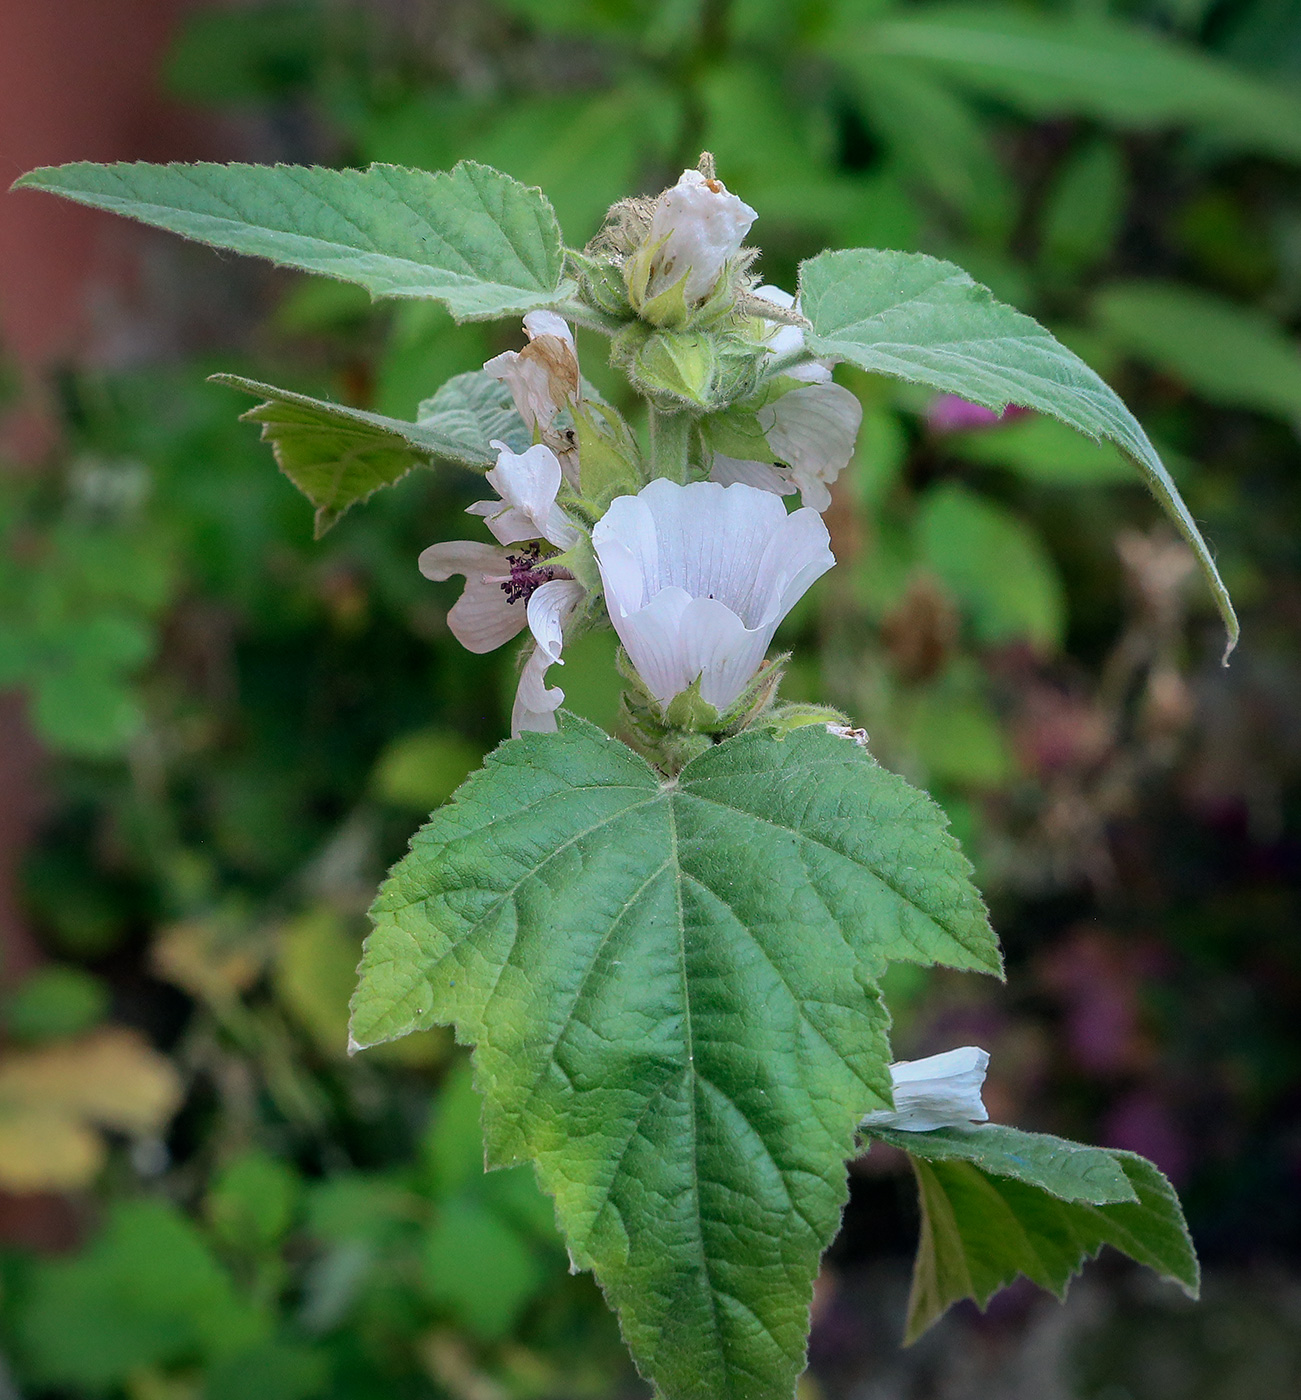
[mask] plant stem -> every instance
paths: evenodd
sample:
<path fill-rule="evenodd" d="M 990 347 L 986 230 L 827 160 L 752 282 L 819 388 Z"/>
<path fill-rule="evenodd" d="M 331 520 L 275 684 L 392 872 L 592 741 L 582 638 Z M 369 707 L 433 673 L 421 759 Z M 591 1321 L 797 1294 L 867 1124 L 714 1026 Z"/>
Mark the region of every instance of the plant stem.
<path fill-rule="evenodd" d="M 666 412 L 651 405 L 649 410 L 650 434 L 650 464 L 652 477 L 665 477 L 680 484 L 686 484 L 688 477 L 688 450 L 691 420 L 687 412 Z"/>

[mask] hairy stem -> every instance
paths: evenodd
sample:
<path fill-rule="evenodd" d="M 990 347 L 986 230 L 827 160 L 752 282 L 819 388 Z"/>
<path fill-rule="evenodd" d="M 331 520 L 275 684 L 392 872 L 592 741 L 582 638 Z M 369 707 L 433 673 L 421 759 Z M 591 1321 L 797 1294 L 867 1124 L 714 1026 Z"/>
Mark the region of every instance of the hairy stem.
<path fill-rule="evenodd" d="M 650 406 L 650 462 L 652 478 L 662 476 L 680 484 L 688 482 L 689 446 L 691 419 L 687 412 L 668 412 Z"/>

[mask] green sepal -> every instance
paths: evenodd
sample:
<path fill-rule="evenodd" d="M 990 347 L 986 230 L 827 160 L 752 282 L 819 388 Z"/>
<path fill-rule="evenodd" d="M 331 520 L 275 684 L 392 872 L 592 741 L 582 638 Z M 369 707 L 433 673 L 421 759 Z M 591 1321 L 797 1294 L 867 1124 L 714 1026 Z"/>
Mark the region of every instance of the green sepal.
<path fill-rule="evenodd" d="M 550 567 L 564 568 L 587 590 L 589 599 L 600 595 L 602 588 L 600 574 L 590 536 L 584 532 L 578 542 L 561 553 L 547 557 L 545 563 Z"/>
<path fill-rule="evenodd" d="M 765 729 L 773 733 L 775 737 L 782 738 L 800 728 L 819 725 L 825 726 L 833 725 L 851 728 L 849 716 L 829 706 L 807 703 L 788 703 L 771 708 L 758 722 Z"/>
<path fill-rule="evenodd" d="M 636 313 L 629 301 L 622 268 L 609 258 L 596 258 L 570 249 L 567 254 L 568 262 L 578 273 L 580 299 L 599 311 L 622 321 L 634 319 Z"/>
<path fill-rule="evenodd" d="M 581 499 L 599 516 L 617 495 L 637 492 L 645 482 L 639 447 L 625 419 L 614 407 L 598 400 L 584 399 L 574 406 L 572 414 L 579 445 Z"/>
<path fill-rule="evenodd" d="M 711 414 L 701 420 L 699 427 L 707 450 L 740 460 L 773 463 L 778 460 L 759 422 L 757 411 L 747 403 L 734 405 L 719 413 Z"/>
<path fill-rule="evenodd" d="M 612 362 L 622 364 L 636 388 L 656 402 L 688 405 L 697 409 L 713 409 L 717 361 L 713 339 L 705 333 L 653 331 L 642 322 L 628 327 L 617 336 L 611 354 Z"/>
<path fill-rule="evenodd" d="M 703 751 L 709 744 L 699 742 L 704 735 L 711 743 L 735 735 L 757 723 L 770 710 L 789 655 L 785 654 L 763 664 L 734 703 L 721 712 L 701 696 L 699 678 L 663 706 L 649 692 L 637 674 L 626 652 L 620 647 L 616 666 L 628 684 L 621 701 L 621 716 L 633 747 L 665 773 L 674 773 L 688 759 Z"/>
<path fill-rule="evenodd" d="M 686 273 L 682 277 L 641 306 L 640 313 L 642 319 L 659 328 L 667 330 L 682 330 L 687 328 L 692 320 L 692 313 L 685 300 Z"/>

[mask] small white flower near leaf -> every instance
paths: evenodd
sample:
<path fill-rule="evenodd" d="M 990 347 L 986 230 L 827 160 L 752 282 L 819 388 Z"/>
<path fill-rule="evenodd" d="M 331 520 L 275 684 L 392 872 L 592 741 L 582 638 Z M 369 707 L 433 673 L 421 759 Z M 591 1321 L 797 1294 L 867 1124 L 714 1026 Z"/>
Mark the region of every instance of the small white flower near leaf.
<path fill-rule="evenodd" d="M 563 664 L 561 653 L 564 627 L 584 598 L 585 590 L 576 580 L 558 577 L 537 587 L 528 604 L 528 619 L 535 643 L 521 670 L 511 720 L 512 735 L 517 736 L 523 731 L 554 732 L 557 728 L 555 713 L 564 699 L 563 690 L 545 685 L 545 673 L 552 664 Z"/>
<path fill-rule="evenodd" d="M 578 485 L 578 456 L 572 436 L 554 427 L 557 416 L 565 409 L 577 404 L 581 396 L 581 381 L 573 331 L 564 318 L 553 312 L 541 310 L 528 313 L 522 320 L 529 343 L 520 351 L 505 351 L 483 364 L 484 372 L 506 384 L 518 412 L 530 433 L 556 452 L 564 476 L 576 489 Z"/>
<path fill-rule="evenodd" d="M 815 510 L 801 509 L 789 514 L 777 497 L 744 484 L 693 483 L 685 486 L 660 478 L 635 495 L 617 498 L 594 529 L 593 540 L 611 621 L 644 684 L 662 707 L 699 680 L 701 698 L 720 712 L 736 701 L 761 664 L 778 625 L 814 581 L 834 565 L 827 529 Z"/>
<path fill-rule="evenodd" d="M 724 485 L 739 481 L 784 496 L 799 491 L 803 505 L 824 512 L 831 504 L 830 487 L 851 459 L 862 418 L 862 405 L 854 394 L 837 384 L 819 382 L 790 390 L 758 411 L 757 418 L 769 446 L 778 460 L 774 463 L 740 460 L 715 452 L 709 478 Z"/>
<path fill-rule="evenodd" d="M 683 291 L 687 304 L 702 302 L 713 290 L 726 264 L 739 253 L 742 244 L 758 213 L 726 188 L 723 183 L 696 170 L 685 170 L 677 183 L 658 196 L 651 214 L 647 245 L 653 251 L 646 294 L 649 300 L 685 278 Z"/>
<path fill-rule="evenodd" d="M 572 329 L 561 316 L 549 311 L 534 311 L 522 318 L 529 344 L 519 351 L 506 351 L 487 361 L 483 367 L 485 372 L 507 385 L 520 415 L 531 432 L 550 427 L 558 413 L 579 397 L 579 369 Z"/>
<path fill-rule="evenodd" d="M 967 1046 L 914 1061 L 896 1062 L 890 1066 L 895 1110 L 877 1110 L 865 1116 L 860 1125 L 866 1129 L 879 1128 L 923 1132 L 945 1127 L 960 1127 L 988 1120 L 988 1113 L 981 1099 L 981 1092 L 989 1060 L 989 1054 L 979 1047 Z"/>
<path fill-rule="evenodd" d="M 491 445 L 498 450 L 497 466 L 486 473 L 487 482 L 498 492 L 499 500 L 478 502 L 468 508 L 468 513 L 483 516 L 490 530 L 500 543 L 507 544 L 524 540 L 543 539 L 561 549 L 569 548 L 578 541 L 581 533 L 555 501 L 563 478 L 561 464 L 555 453 L 544 444 L 535 444 L 522 453 L 515 453 L 505 443 L 494 440 Z"/>
<path fill-rule="evenodd" d="M 804 331 L 800 326 L 783 323 L 764 318 L 764 323 L 769 332 L 766 342 L 769 361 L 797 354 L 804 347 Z M 810 360 L 783 370 L 785 376 L 813 383 L 830 382 L 832 361 L 826 360 Z M 796 297 L 776 285 L 766 284 L 755 289 L 752 296 L 797 313 L 800 309 Z"/>
<path fill-rule="evenodd" d="M 432 580 L 443 581 L 458 573 L 467 579 L 462 596 L 448 613 L 448 625 L 461 644 L 476 654 L 494 650 L 530 626 L 536 644 L 522 672 L 512 719 L 512 732 L 517 735 L 522 729 L 555 730 L 554 712 L 563 698 L 563 691 L 545 688 L 543 677 L 548 665 L 559 663 L 564 627 L 586 592 L 563 568 L 547 563 L 540 540 L 563 550 L 577 542 L 581 533 L 555 501 L 561 479 L 560 464 L 550 448 L 538 443 L 523 453 L 514 453 L 504 443 L 496 442 L 498 465 L 486 474 L 501 499 L 473 504 L 467 512 L 481 516 L 501 545 L 521 544 L 515 551 L 467 540 L 433 544 L 419 555 L 419 571 Z"/>

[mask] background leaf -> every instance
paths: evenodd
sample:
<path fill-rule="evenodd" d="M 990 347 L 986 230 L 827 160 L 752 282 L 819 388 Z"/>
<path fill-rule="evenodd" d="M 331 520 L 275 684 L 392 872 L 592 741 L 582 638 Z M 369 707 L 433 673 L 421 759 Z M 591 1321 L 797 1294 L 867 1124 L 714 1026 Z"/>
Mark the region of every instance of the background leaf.
<path fill-rule="evenodd" d="M 378 164 L 364 170 L 235 164 L 151 165 L 146 163 L 101 165 L 83 162 L 31 171 L 14 187 L 42 189 L 213 245 L 360 284 L 377 297 L 423 297 L 441 300 L 458 320 L 486 319 L 553 303 L 564 296 L 562 235 L 553 211 L 543 195 L 492 169 L 466 161 L 437 174 Z"/>
<path fill-rule="evenodd" d="M 968 869 L 934 805 L 851 744 L 811 728 L 779 741 L 753 730 L 699 757 L 667 785 L 635 754 L 588 723 L 566 715 L 559 735 L 530 735 L 503 745 L 417 837 L 379 896 L 353 1009 L 353 1037 L 361 1046 L 449 1020 L 475 1050 L 490 1161 L 503 1166 L 531 1156 L 555 1201 L 574 1261 L 595 1271 L 619 1314 L 634 1357 L 667 1396 L 787 1396 L 803 1363 L 807 1310 L 819 1256 L 833 1234 L 846 1193 L 844 1167 L 856 1121 L 888 1096 L 886 1023 L 873 980 L 891 957 L 998 971 L 998 955 Z M 797 947 L 777 933 L 794 920 L 803 930 Z"/>
<path fill-rule="evenodd" d="M 1079 114 L 1134 128 L 1192 123 L 1228 143 L 1292 160 L 1301 159 L 1301 102 L 1292 94 L 1236 70 L 1172 38 L 1098 15 L 1037 14 L 998 6 L 961 4 L 928 7 L 883 17 L 853 36 L 836 36 L 871 53 L 923 62 L 964 87 L 1008 101 L 1034 115 Z"/>
<path fill-rule="evenodd" d="M 1098 292 L 1093 308 L 1098 323 L 1119 346 L 1142 362 L 1173 375 L 1210 402 L 1273 414 L 1292 424 L 1301 423 L 1301 354 L 1296 343 L 1267 314 L 1211 293 L 1173 283 L 1152 281 L 1111 284 Z"/>
<path fill-rule="evenodd" d="M 924 559 L 966 609 L 976 638 L 985 645 L 1025 639 L 1049 651 L 1061 645 L 1065 627 L 1065 604 L 1063 588 L 1053 559 L 1031 526 L 1007 508 L 953 481 L 932 487 L 921 500 L 917 520 L 918 539 Z M 992 558 L 1000 561 L 997 569 L 989 568 Z"/>

